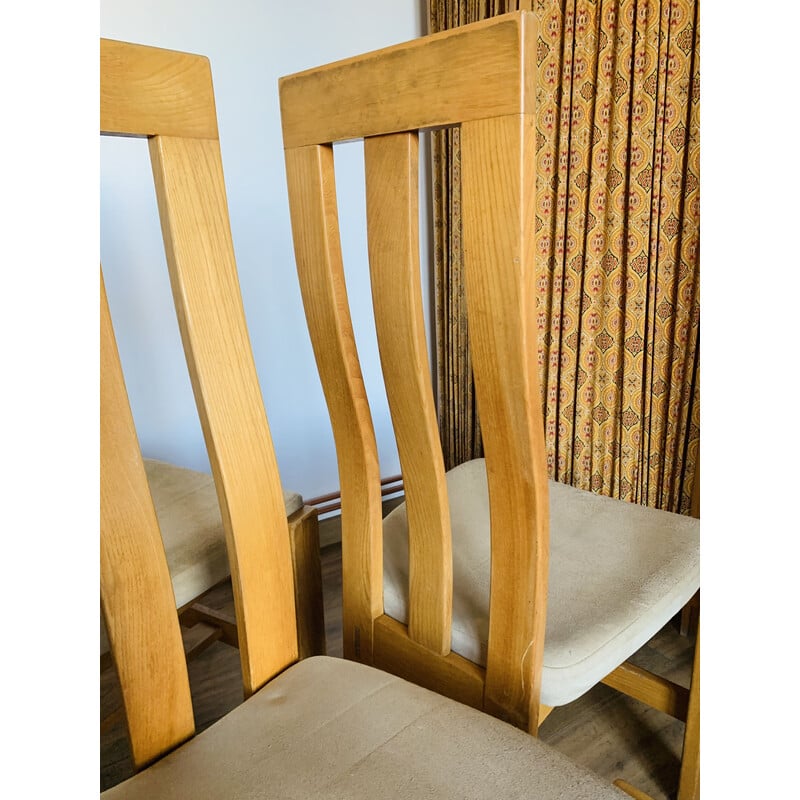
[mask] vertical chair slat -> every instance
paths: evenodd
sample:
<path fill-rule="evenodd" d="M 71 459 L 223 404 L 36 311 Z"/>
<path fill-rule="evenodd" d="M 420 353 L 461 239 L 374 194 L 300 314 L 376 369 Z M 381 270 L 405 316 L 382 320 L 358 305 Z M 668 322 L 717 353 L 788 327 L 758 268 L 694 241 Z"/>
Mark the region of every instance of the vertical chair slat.
<path fill-rule="evenodd" d="M 449 509 L 424 329 L 419 259 L 418 134 L 414 132 L 367 138 L 364 143 L 366 175 L 368 248 L 375 321 L 386 390 L 402 469 L 408 518 L 409 556 L 409 637 L 442 656 L 450 652 L 452 609 L 452 560 Z"/>
<path fill-rule="evenodd" d="M 250 694 L 298 658 L 291 554 L 282 490 L 245 321 L 232 244 L 219 144 L 216 139 L 192 139 L 158 136 L 150 139 L 150 150 L 169 272 L 186 358 L 217 489 L 226 534 L 235 599 L 245 694 Z"/>
<path fill-rule="evenodd" d="M 101 429 L 101 530 L 100 534 L 101 600 L 106 628 L 114 656 L 124 702 L 134 765 L 138 770 L 194 734 L 194 723 L 186 664 L 175 607 L 175 600 L 163 545 L 132 418 L 101 274 Z M 147 620 L 140 611 L 147 607 Z"/>
<path fill-rule="evenodd" d="M 546 615 L 549 512 L 543 426 L 537 371 L 537 334 L 534 317 L 534 263 L 533 240 L 535 185 L 535 131 L 533 115 L 510 115 L 461 125 L 464 252 L 468 321 L 479 411 L 482 424 L 489 488 L 492 547 L 489 634 L 484 709 L 536 733 L 538 723 L 538 708 Z"/>
<path fill-rule="evenodd" d="M 332 145 L 313 145 L 285 151 L 288 190 L 296 261 L 307 322 L 333 429 L 337 454 L 342 502 L 343 646 L 345 656 L 372 663 L 373 620 L 382 613 L 382 535 L 380 477 L 376 443 L 368 401 L 359 364 L 347 298 L 339 235 Z"/>

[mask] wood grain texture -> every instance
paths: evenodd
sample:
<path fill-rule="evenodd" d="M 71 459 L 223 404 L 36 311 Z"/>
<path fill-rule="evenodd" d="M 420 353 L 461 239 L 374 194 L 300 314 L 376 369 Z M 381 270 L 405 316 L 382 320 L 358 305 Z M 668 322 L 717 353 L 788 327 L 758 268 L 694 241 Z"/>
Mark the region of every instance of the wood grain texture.
<path fill-rule="evenodd" d="M 102 133 L 131 136 L 166 135 L 197 138 L 218 138 L 217 120 L 209 60 L 206 57 L 104 39 L 100 40 L 100 129 Z"/>
<path fill-rule="evenodd" d="M 301 659 L 316 655 L 326 655 L 325 630 L 320 553 L 320 542 L 317 510 L 305 505 L 289 517 L 288 522 L 293 567 L 298 644 L 298 657 Z"/>
<path fill-rule="evenodd" d="M 374 666 L 448 697 L 478 709 L 482 709 L 484 689 L 484 670 L 477 665 L 452 652 L 445 656 L 436 655 L 409 637 L 406 626 L 383 614 L 374 621 Z"/>
<path fill-rule="evenodd" d="M 418 133 L 403 133 L 365 139 L 364 147 L 366 182 L 368 251 L 375 322 L 383 375 L 403 475 L 408 521 L 409 559 L 409 638 L 442 656 L 450 652 L 453 584 L 450 518 L 443 457 L 439 437 L 425 333 L 419 261 Z"/>
<path fill-rule="evenodd" d="M 217 491 L 224 526 L 236 604 L 236 615 L 245 692 L 249 695 L 297 659 L 297 639 L 291 554 L 282 488 L 246 326 L 232 244 L 219 145 L 218 141 L 157 136 L 149 142 L 164 241 L 172 288 L 185 354 Z"/>
<path fill-rule="evenodd" d="M 332 146 L 312 146 L 286 150 L 286 167 L 295 256 L 308 328 L 331 420 L 336 449 L 341 490 L 342 530 L 344 653 L 346 657 L 372 664 L 372 621 L 383 612 L 382 583 L 382 531 L 380 477 L 377 449 L 371 415 L 358 357 L 347 298 L 339 235 Z"/>
<path fill-rule="evenodd" d="M 533 116 L 515 115 L 465 123 L 461 128 L 464 260 L 468 321 L 479 412 L 482 424 L 489 493 L 491 533 L 491 572 L 488 647 L 484 709 L 533 733 L 537 730 L 546 611 L 549 541 L 549 508 L 543 424 L 537 370 L 537 331 L 534 318 L 534 272 L 533 231 L 535 206 L 535 130 Z"/>
<path fill-rule="evenodd" d="M 625 662 L 603 679 L 603 683 L 643 702 L 678 719 L 685 721 L 688 707 L 689 691 L 684 687 L 632 664 Z"/>
<path fill-rule="evenodd" d="M 167 562 L 128 401 L 104 287 L 101 276 L 101 353 L 100 444 L 101 448 L 100 527 L 101 607 L 121 686 L 134 766 L 140 769 L 194 734 L 194 723 L 186 664 Z"/>
<path fill-rule="evenodd" d="M 403 131 L 458 124 L 464 121 L 524 112 L 534 113 L 535 34 L 536 24 L 534 14 L 514 12 L 462 28 L 450 30 L 282 78 L 279 82 L 284 146 L 290 148 Z"/>
<path fill-rule="evenodd" d="M 689 701 L 680 772 L 678 796 L 678 800 L 699 800 L 700 794 L 700 633 L 698 624 L 697 635 L 693 660 L 692 677 L 689 696 Z"/>

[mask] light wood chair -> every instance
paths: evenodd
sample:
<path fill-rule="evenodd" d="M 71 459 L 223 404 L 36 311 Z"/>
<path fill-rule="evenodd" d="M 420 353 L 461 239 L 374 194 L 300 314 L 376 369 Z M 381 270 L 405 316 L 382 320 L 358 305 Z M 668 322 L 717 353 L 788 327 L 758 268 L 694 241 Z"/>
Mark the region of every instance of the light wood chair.
<path fill-rule="evenodd" d="M 216 640 L 238 647 L 239 639 L 235 620 L 207 604 L 206 598 L 230 576 L 223 521 L 214 481 L 210 475 L 154 459 L 144 459 L 144 466 L 164 542 L 176 604 L 182 625 L 196 630 L 186 636 L 187 656 L 197 655 Z M 298 492 L 282 491 L 282 501 L 289 527 L 295 576 L 298 644 L 301 657 L 325 653 L 325 643 L 317 510 L 306 505 Z M 160 95 L 153 91 L 143 99 L 152 77 L 146 74 L 136 76 L 126 75 L 124 85 L 117 75 L 126 50 L 122 44 L 104 43 L 102 49 L 101 132 L 117 135 L 149 135 L 151 131 L 129 126 L 134 121 L 140 126 L 158 118 L 158 105 L 139 107 L 143 103 L 166 102 L 170 88 L 198 78 L 194 73 L 185 78 L 176 73 Z M 181 331 L 191 371 L 192 335 L 189 322 L 183 315 L 180 277 L 175 264 L 177 243 L 167 241 L 169 266 Z M 217 128 L 213 101 L 202 124 L 194 123 L 198 141 Z M 176 108 L 167 120 L 167 133 L 181 129 L 183 116 L 194 114 L 194 109 Z M 111 660 L 107 634 L 101 617 L 101 669 L 107 668 Z M 162 217 L 165 213 L 164 178 L 157 178 Z M 163 54 L 164 70 L 183 67 L 182 60 L 172 62 Z M 198 376 L 192 373 L 195 394 L 202 391 Z M 206 76 L 197 66 L 193 70 L 203 80 Z M 103 724 L 112 724 L 116 718 L 115 714 Z"/>
<path fill-rule="evenodd" d="M 148 136 L 171 277 L 192 379 L 221 507 L 232 579 L 246 701 L 196 737 L 186 666 L 164 546 L 134 428 L 101 275 L 101 604 L 123 695 L 136 775 L 102 794 L 109 798 L 211 798 L 406 798 L 411 796 L 599 800 L 624 796 L 543 744 L 504 723 L 386 673 L 349 661 L 320 656 L 299 660 L 292 554 L 280 480 L 246 329 L 229 227 L 209 63 L 202 57 L 103 40 L 101 44 L 101 128 L 104 132 Z"/>
<path fill-rule="evenodd" d="M 699 521 L 606 498 L 548 481 L 537 367 L 537 331 L 533 298 L 537 274 L 534 247 L 536 147 L 536 16 L 520 11 L 289 76 L 279 82 L 288 187 L 296 260 L 309 329 L 335 435 L 342 495 L 343 622 L 345 656 L 384 669 L 508 721 L 534 735 L 552 707 L 567 704 L 601 681 L 687 722 L 679 797 L 697 797 L 699 769 L 699 661 L 696 656 L 692 692 L 625 662 L 699 591 Z M 464 261 L 470 341 L 486 457 L 444 473 L 423 322 L 418 245 L 418 130 L 460 126 Z M 333 142 L 364 139 L 369 268 L 381 364 L 403 473 L 406 502 L 382 521 L 376 443 L 350 318 L 338 230 Z"/>

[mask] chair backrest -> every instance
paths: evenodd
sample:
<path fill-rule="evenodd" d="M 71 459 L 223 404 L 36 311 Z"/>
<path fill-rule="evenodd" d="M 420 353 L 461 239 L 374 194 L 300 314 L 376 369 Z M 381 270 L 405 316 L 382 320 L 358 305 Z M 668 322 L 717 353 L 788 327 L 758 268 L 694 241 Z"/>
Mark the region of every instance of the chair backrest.
<path fill-rule="evenodd" d="M 245 322 L 230 231 L 209 61 L 203 57 L 102 39 L 100 51 L 101 81 L 100 116 L 102 134 L 147 137 L 173 294 L 187 362 L 221 508 L 231 570 L 245 694 L 251 694 L 298 658 L 291 554 L 282 489 Z M 101 274 L 101 606 L 121 686 L 135 765 L 139 769 L 193 734 L 194 727 L 186 666 L 166 560 L 124 384 Z"/>
<path fill-rule="evenodd" d="M 392 660 L 411 659 L 427 684 L 526 728 L 536 726 L 545 624 L 549 527 L 546 460 L 537 367 L 537 334 L 533 304 L 534 291 L 535 125 L 536 20 L 534 14 L 518 12 L 286 77 L 279 84 L 287 175 L 296 260 L 311 338 L 332 423 L 338 457 L 342 502 L 344 655 L 394 671 Z M 487 464 L 492 535 L 489 649 L 485 671 L 451 652 L 452 562 L 448 503 L 423 326 L 418 244 L 418 130 L 450 126 L 460 127 L 464 255 L 469 331 Z M 409 521 L 409 627 L 383 616 L 381 500 L 376 443 L 349 313 L 339 237 L 334 176 L 333 142 L 364 137 L 369 262 L 376 326 L 383 373 L 402 469 Z"/>

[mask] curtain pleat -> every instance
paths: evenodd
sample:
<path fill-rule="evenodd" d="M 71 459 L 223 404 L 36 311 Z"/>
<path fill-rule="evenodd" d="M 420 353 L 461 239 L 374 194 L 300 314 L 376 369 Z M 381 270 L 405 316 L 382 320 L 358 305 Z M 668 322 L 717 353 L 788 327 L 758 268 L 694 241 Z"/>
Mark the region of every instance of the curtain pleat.
<path fill-rule="evenodd" d="M 539 25 L 537 52 L 537 207 L 535 237 L 539 270 L 535 299 L 540 336 L 538 355 L 549 471 L 554 479 L 613 497 L 688 513 L 699 446 L 699 35 L 698 0 L 538 0 L 533 6 Z M 461 254 L 460 151 L 457 129 L 433 134 L 435 318 L 438 411 L 447 468 L 483 454 L 469 352 Z M 430 32 L 452 28 L 532 4 L 431 0 Z"/>
<path fill-rule="evenodd" d="M 476 404 L 468 339 L 462 260 L 461 169 L 459 129 L 446 129 L 431 133 L 434 209 L 435 314 L 434 319 L 437 355 L 436 373 L 437 405 L 445 465 L 448 469 L 483 454 L 480 426 Z M 485 2 L 451 0 L 447 2 L 431 1 L 429 27 L 431 33 L 457 27 L 518 9 L 520 5 L 516 0 Z M 520 7 L 529 8 L 530 4 L 523 1 Z"/>

